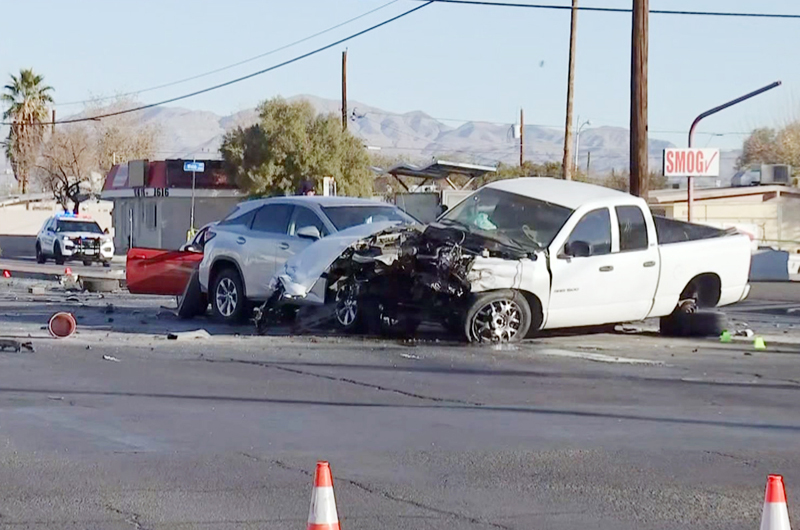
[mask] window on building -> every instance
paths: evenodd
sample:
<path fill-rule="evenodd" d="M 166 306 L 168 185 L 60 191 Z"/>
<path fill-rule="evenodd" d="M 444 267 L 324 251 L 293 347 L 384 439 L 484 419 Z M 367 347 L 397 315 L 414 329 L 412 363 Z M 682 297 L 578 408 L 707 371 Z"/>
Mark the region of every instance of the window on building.
<path fill-rule="evenodd" d="M 157 224 L 157 220 L 158 208 L 157 202 L 153 201 L 153 202 L 145 204 L 144 213 L 145 211 L 145 224 L 146 228 L 150 230 L 154 230 L 158 228 Z"/>

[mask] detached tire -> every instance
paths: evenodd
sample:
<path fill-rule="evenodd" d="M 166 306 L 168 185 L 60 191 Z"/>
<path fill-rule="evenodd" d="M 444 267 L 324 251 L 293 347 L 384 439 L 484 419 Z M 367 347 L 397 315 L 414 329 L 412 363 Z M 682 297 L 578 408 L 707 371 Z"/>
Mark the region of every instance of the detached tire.
<path fill-rule="evenodd" d="M 209 295 L 213 311 L 214 317 L 221 322 L 229 324 L 237 324 L 243 322 L 246 317 L 246 311 L 247 303 L 245 299 L 242 281 L 237 271 L 231 268 L 225 268 L 219 272 L 215 278 L 212 289 Z"/>
<path fill-rule="evenodd" d="M 673 314 L 660 319 L 660 333 L 665 336 L 682 337 L 715 337 L 720 335 L 727 327 L 727 318 L 723 313 L 711 311 L 683 312 L 677 310 Z"/>
<path fill-rule="evenodd" d="M 522 293 L 512 290 L 498 290 L 479 294 L 475 296 L 467 311 L 463 329 L 468 342 L 519 342 L 528 335 L 532 321 L 532 312 L 529 304 Z"/>

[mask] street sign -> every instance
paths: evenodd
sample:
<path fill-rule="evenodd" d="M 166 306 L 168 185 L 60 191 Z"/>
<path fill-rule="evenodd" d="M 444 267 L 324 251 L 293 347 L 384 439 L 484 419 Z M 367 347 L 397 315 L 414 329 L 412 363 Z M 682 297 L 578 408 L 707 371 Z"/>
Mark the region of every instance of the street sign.
<path fill-rule="evenodd" d="M 182 169 L 186 172 L 204 172 L 204 162 L 190 161 L 185 161 Z"/>
<path fill-rule="evenodd" d="M 670 148 L 664 150 L 663 167 L 665 177 L 718 177 L 720 170 L 720 154 L 718 149 L 708 148 Z"/>

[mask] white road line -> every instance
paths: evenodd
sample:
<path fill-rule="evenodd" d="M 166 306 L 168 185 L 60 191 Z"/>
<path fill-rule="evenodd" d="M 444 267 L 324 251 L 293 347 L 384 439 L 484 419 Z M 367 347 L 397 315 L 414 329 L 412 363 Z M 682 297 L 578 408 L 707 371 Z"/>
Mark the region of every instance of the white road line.
<path fill-rule="evenodd" d="M 663 362 L 642 359 L 612 356 L 596 353 L 574 351 L 558 349 L 545 349 L 534 352 L 543 355 L 589 360 L 590 361 L 617 364 L 641 365 L 664 366 Z"/>

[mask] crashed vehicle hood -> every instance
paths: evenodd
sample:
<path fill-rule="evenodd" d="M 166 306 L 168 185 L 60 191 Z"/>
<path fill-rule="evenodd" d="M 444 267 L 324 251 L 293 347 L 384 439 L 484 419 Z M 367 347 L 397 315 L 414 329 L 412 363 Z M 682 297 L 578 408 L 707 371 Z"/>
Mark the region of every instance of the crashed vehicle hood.
<path fill-rule="evenodd" d="M 287 260 L 283 268 L 270 282 L 270 289 L 274 291 L 278 281 L 282 282 L 287 297 L 296 298 L 301 298 L 306 296 L 317 281 L 325 272 L 350 246 L 363 239 L 397 226 L 403 226 L 396 222 L 379 222 L 359 225 L 342 231 L 334 233 L 316 241 L 298 254 Z"/>

